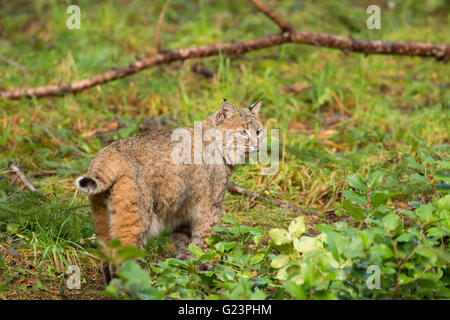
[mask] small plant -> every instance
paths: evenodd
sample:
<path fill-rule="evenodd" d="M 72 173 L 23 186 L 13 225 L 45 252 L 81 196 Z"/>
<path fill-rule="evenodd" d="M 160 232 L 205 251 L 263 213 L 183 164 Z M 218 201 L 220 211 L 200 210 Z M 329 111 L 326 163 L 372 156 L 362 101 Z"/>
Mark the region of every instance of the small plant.
<path fill-rule="evenodd" d="M 79 213 L 79 209 L 88 208 L 86 204 L 76 204 L 68 206 L 66 202 L 47 196 L 39 192 L 25 191 L 8 200 L 0 202 L 0 231 L 9 241 L 11 250 L 29 244 L 33 251 L 35 265 L 39 268 L 44 267 L 59 273 L 65 271 L 69 265 L 79 264 L 79 256 L 94 257 L 88 252 L 89 244 L 92 248 L 93 242 L 81 244 L 82 240 L 92 238 L 93 230 L 90 218 L 82 217 Z"/>
<path fill-rule="evenodd" d="M 446 172 L 443 170 L 450 170 L 450 161 L 440 160 L 436 160 L 427 152 L 421 149 L 418 152 L 420 160 L 420 164 L 411 156 L 406 158 L 407 165 L 415 171 L 411 176 L 411 179 L 420 185 L 425 186 L 433 191 L 435 198 L 440 199 L 439 191 L 447 193 L 450 192 L 450 172 Z"/>

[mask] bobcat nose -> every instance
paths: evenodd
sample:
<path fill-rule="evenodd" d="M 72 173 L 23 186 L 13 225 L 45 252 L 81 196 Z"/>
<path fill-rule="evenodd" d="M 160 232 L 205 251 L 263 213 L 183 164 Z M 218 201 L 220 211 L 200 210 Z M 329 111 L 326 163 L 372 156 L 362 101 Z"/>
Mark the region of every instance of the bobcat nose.
<path fill-rule="evenodd" d="M 252 151 L 258 150 L 259 148 L 259 142 L 257 138 L 255 138 L 257 139 L 253 138 L 252 137 L 251 142 Z"/>

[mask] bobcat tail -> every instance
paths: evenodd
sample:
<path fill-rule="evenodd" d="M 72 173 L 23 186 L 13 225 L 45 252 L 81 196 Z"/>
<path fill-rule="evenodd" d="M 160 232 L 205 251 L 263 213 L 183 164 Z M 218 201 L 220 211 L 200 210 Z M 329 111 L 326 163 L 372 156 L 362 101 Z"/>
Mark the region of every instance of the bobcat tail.
<path fill-rule="evenodd" d="M 77 178 L 75 183 L 78 190 L 89 195 L 93 195 L 101 193 L 109 189 L 115 182 L 121 169 L 124 165 L 122 157 L 114 147 L 114 143 L 100 151 L 100 152 L 91 162 L 86 176 L 81 176 Z"/>
<path fill-rule="evenodd" d="M 77 178 L 75 183 L 78 190 L 84 193 L 91 195 L 97 194 L 105 191 L 109 189 L 116 180 L 116 175 L 111 172 L 104 173 L 100 175 L 95 173 L 94 178 L 81 176 Z"/>

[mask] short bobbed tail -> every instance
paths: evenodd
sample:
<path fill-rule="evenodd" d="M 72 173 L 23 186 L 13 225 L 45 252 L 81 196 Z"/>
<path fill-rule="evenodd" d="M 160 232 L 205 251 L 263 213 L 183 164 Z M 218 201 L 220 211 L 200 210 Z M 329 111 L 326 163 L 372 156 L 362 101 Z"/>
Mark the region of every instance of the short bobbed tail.
<path fill-rule="evenodd" d="M 88 177 L 85 177 L 81 176 L 77 178 L 75 183 L 78 190 L 86 194 L 92 194 L 99 193 L 98 191 L 96 192 L 97 187 L 97 183 L 92 179 Z"/>

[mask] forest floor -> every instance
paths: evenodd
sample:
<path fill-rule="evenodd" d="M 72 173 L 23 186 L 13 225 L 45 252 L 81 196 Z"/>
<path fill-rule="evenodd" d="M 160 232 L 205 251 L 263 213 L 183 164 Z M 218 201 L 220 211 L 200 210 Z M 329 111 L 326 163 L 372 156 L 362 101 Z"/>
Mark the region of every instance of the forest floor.
<path fill-rule="evenodd" d="M 242 108 L 262 97 L 264 101 L 261 112 L 266 129 L 280 129 L 280 164 L 276 175 L 261 175 L 259 165 L 239 166 L 231 181 L 239 186 L 317 213 L 307 217 L 308 233 L 314 233 L 315 224 L 345 220 L 349 214 L 335 214 L 340 205 L 347 175 L 356 174 L 364 176 L 378 169 L 385 174 L 384 188 L 397 192 L 389 201 L 398 208 L 409 208 L 408 202 L 425 200 L 433 195 L 430 189 L 407 184 L 412 171 L 402 161 L 407 157 L 416 155 L 420 147 L 444 160 L 450 156 L 450 65 L 428 58 L 368 55 L 293 44 L 287 44 L 234 57 L 222 56 L 174 63 L 153 68 L 123 79 L 92 88 L 75 95 L 34 99 L 0 100 L 0 299 L 102 299 L 103 280 L 99 268 L 88 198 L 75 189 L 75 178 L 86 172 L 90 161 L 101 148 L 112 141 L 152 129 L 190 125 L 216 110 L 224 97 Z M 68 30 L 65 23 L 67 16 L 65 3 L 37 1 L 8 1 L 0 6 L 0 53 L 21 66 L 0 61 L 0 90 L 63 83 L 85 78 L 156 53 L 154 38 L 157 19 L 165 1 L 79 1 L 82 22 L 80 30 Z M 410 1 L 410 7 L 391 1 L 373 1 L 381 6 L 382 27 L 379 31 L 366 29 L 366 1 L 328 1 L 266 1 L 299 29 L 343 35 L 361 39 L 450 43 L 448 11 L 422 5 L 420 1 Z M 205 44 L 243 40 L 278 32 L 278 27 L 253 7 L 242 1 L 183 1 L 173 0 L 167 12 L 161 33 L 163 49 L 173 49 Z M 299 214 L 261 200 L 228 193 L 224 205 L 224 215 L 244 225 L 257 226 L 264 230 L 285 226 Z M 167 233 L 149 243 L 147 250 L 153 261 L 171 256 L 174 248 Z M 67 266 L 73 263 L 81 267 L 82 290 L 67 289 Z M 9 169 L 8 162 L 13 162 L 25 173 L 39 192 L 33 195 Z M 212 77 L 192 71 L 200 67 L 211 71 Z"/>

